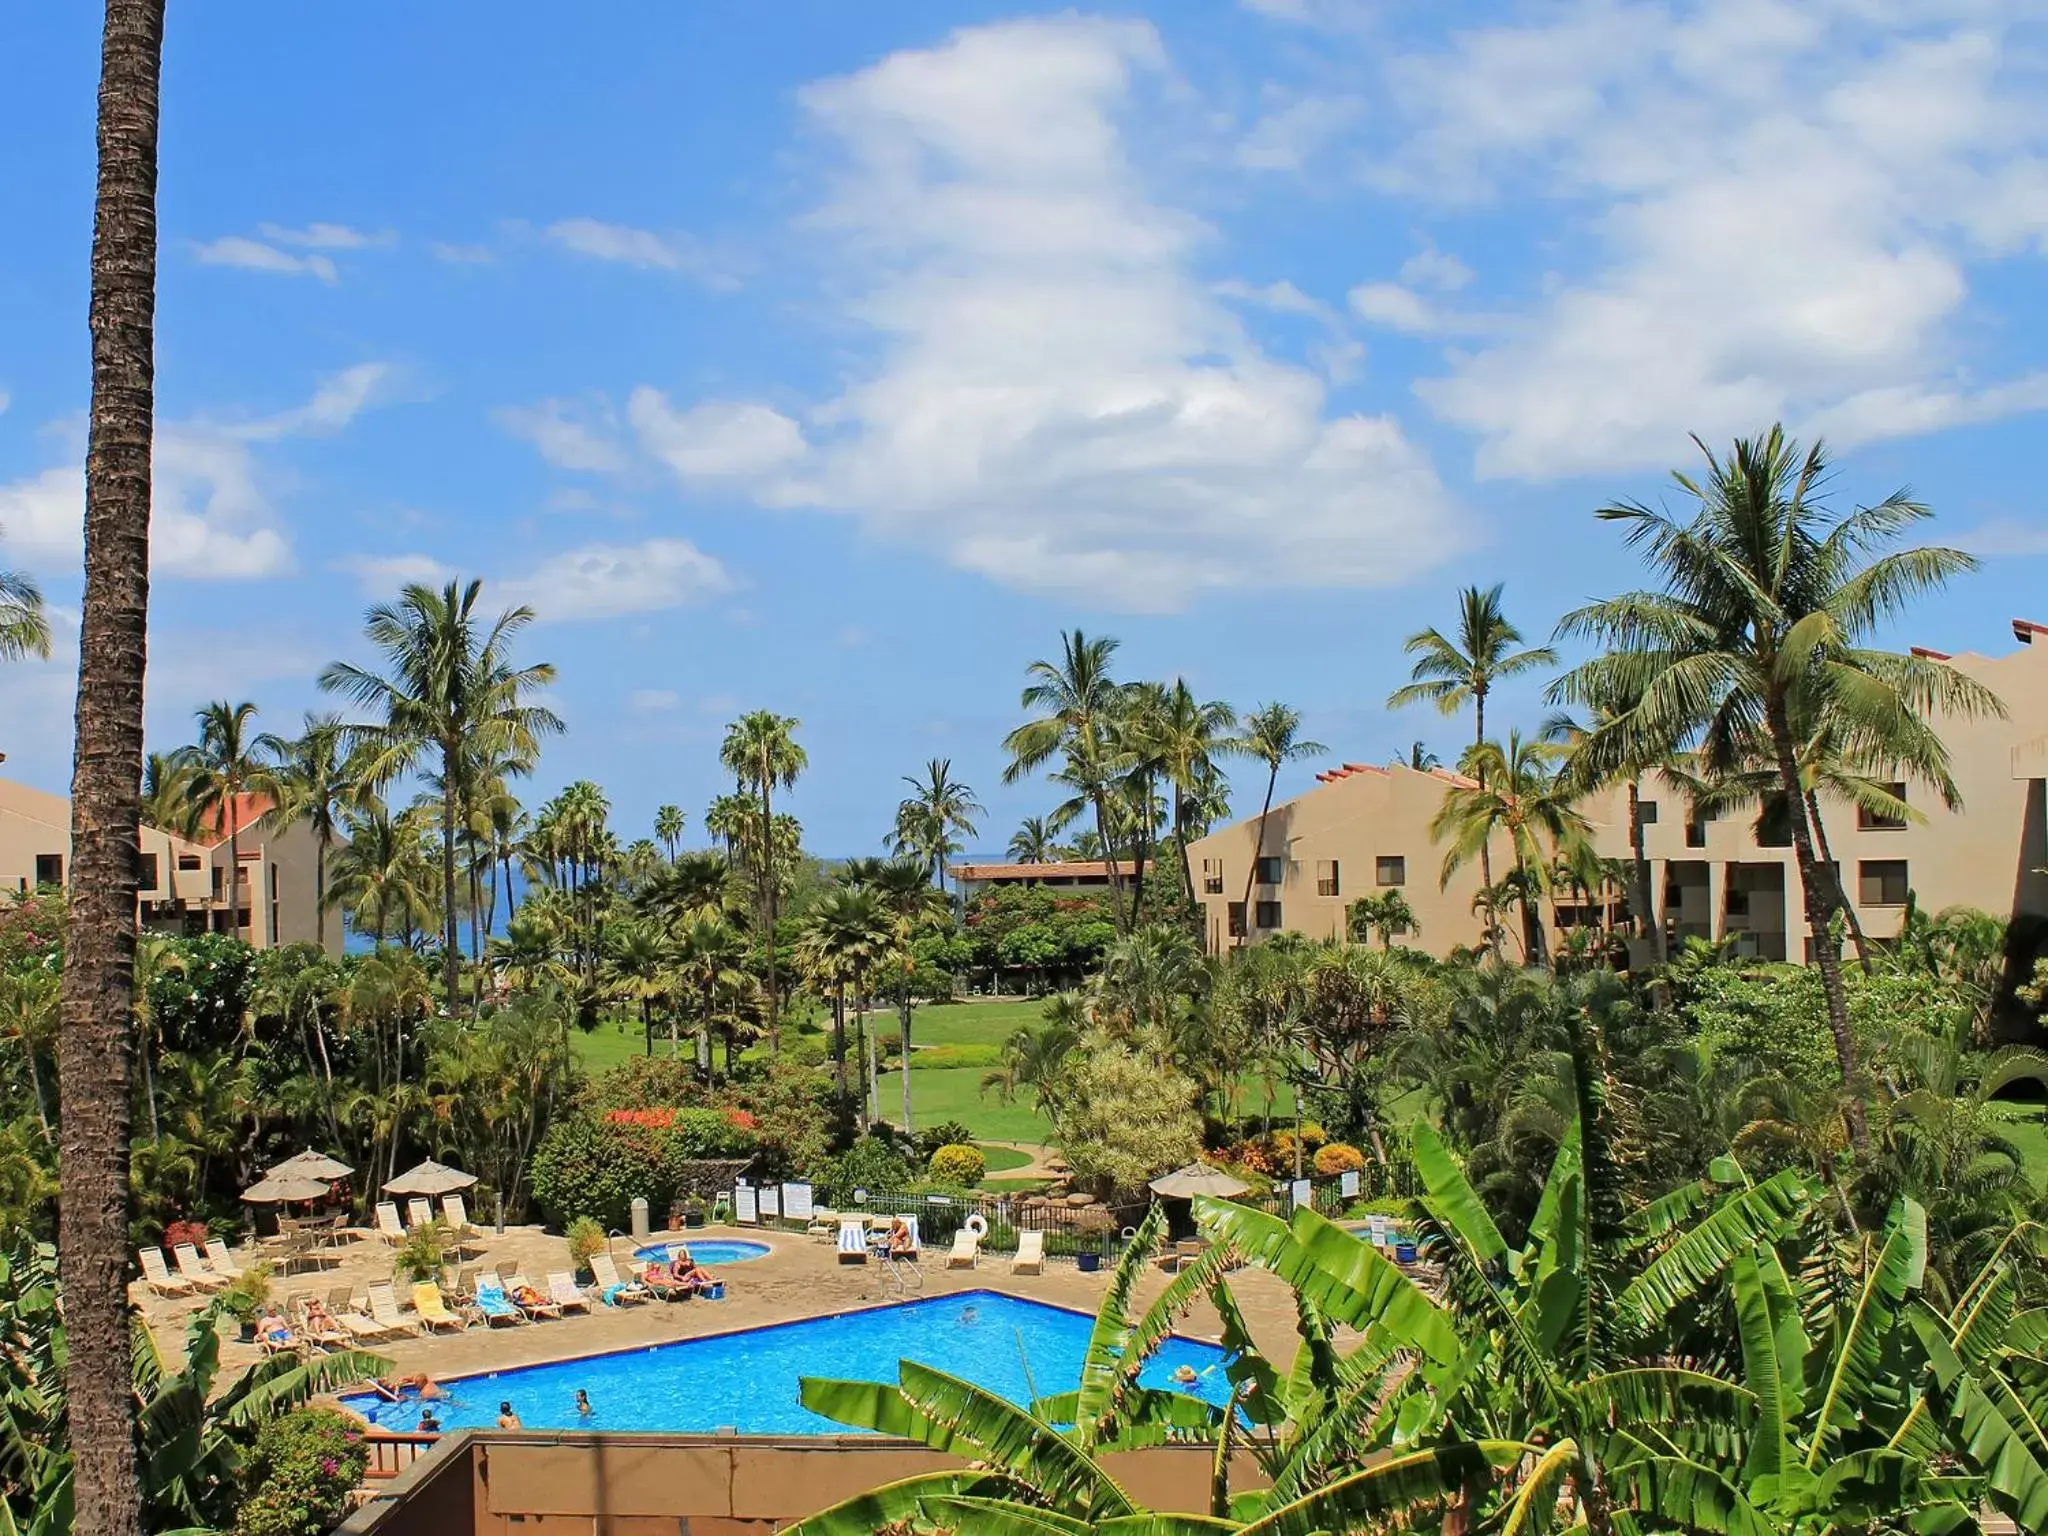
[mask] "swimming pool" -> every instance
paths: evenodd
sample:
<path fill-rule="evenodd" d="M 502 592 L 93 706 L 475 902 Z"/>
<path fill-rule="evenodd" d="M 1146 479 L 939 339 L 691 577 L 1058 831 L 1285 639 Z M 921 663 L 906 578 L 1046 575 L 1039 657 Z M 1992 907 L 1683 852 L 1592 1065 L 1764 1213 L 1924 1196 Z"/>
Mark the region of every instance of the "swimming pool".
<path fill-rule="evenodd" d="M 767 1256 L 772 1250 L 770 1245 L 760 1242 L 736 1239 L 712 1239 L 702 1240 L 677 1239 L 635 1249 L 635 1258 L 642 1262 L 669 1262 L 674 1247 L 687 1247 L 694 1261 L 707 1269 L 746 1262 Z"/>
<path fill-rule="evenodd" d="M 445 1380 L 448 1397 L 433 1404 L 443 1429 L 492 1426 L 500 1403 L 508 1400 L 526 1428 L 707 1432 L 729 1427 L 744 1433 L 814 1435 L 849 1432 L 800 1406 L 797 1381 L 804 1376 L 895 1381 L 899 1359 L 908 1358 L 966 1379 L 1017 1403 L 1077 1386 L 1093 1321 L 1085 1314 L 980 1289 L 735 1333 Z M 1222 1348 L 1171 1336 L 1148 1362 L 1141 1379 L 1148 1386 L 1186 1390 L 1220 1405 L 1229 1397 Z M 385 1430 L 416 1429 L 422 1404 L 361 1394 L 342 1401 Z M 1176 1388 L 1171 1374 L 1184 1364 L 1201 1374 L 1193 1388 Z M 588 1393 L 595 1412 L 579 1417 L 573 1402 L 579 1387 Z"/>

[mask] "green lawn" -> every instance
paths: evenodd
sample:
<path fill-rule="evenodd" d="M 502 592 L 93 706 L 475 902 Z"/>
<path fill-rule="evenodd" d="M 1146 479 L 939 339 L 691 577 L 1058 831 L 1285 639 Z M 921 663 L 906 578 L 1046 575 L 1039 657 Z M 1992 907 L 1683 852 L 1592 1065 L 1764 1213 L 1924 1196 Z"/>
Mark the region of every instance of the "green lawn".
<path fill-rule="evenodd" d="M 1031 1160 L 1029 1155 L 1011 1147 L 977 1144 L 977 1148 L 983 1155 L 987 1173 L 993 1175 L 1027 1165 Z"/>
<path fill-rule="evenodd" d="M 2003 1127 L 2004 1132 L 2022 1153 L 2030 1182 L 2039 1190 L 2048 1180 L 2048 1105 L 2015 1105 L 2020 1115 Z"/>
<path fill-rule="evenodd" d="M 1000 1044 L 1021 1025 L 1036 1025 L 1043 1022 L 1043 999 L 925 1005 L 914 1010 L 911 1036 L 913 1047 L 947 1044 Z M 888 1030 L 895 1025 L 893 1018 L 880 1026 Z"/>
<path fill-rule="evenodd" d="M 1024 1100 L 1009 1105 L 992 1095 L 984 1099 L 978 1086 L 985 1072 L 974 1067 L 915 1071 L 911 1074 L 913 1113 L 919 1125 L 954 1119 L 968 1126 L 976 1138 L 1042 1144 L 1050 1140 L 1050 1126 Z M 883 1107 L 886 1113 L 896 1101 L 886 1096 Z"/>

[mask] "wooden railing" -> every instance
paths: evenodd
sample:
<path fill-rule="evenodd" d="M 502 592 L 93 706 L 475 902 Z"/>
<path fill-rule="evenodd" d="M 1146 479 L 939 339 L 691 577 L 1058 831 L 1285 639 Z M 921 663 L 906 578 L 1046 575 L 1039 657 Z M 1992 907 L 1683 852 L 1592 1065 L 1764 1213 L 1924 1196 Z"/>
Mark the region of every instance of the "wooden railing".
<path fill-rule="evenodd" d="M 372 1430 L 364 1434 L 363 1443 L 368 1455 L 364 1475 L 366 1481 L 388 1480 L 398 1476 L 437 1444 L 440 1438 L 439 1434 L 406 1433 Z"/>

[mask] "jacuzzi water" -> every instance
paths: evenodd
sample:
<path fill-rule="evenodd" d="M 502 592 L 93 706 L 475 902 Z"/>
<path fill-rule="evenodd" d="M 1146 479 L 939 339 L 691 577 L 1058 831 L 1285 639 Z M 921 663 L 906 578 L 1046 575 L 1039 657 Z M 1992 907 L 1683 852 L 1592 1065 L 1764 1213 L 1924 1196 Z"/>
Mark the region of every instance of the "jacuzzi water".
<path fill-rule="evenodd" d="M 811 1413 L 798 1402 L 798 1379 L 807 1376 L 895 1381 L 900 1360 L 909 1359 L 960 1377 L 1019 1404 L 1078 1386 L 1093 1319 L 1084 1314 L 990 1291 L 969 1291 L 793 1323 L 445 1380 L 440 1384 L 448 1396 L 431 1404 L 443 1429 L 493 1426 L 505 1401 L 527 1428 L 707 1432 L 729 1427 L 746 1434 L 847 1434 L 846 1427 Z M 1140 1380 L 1147 1386 L 1187 1392 L 1219 1405 L 1228 1400 L 1227 1353 L 1215 1345 L 1170 1336 L 1148 1362 Z M 393 1404 L 371 1393 L 344 1397 L 346 1405 L 386 1430 L 416 1429 L 423 1404 L 411 1397 Z M 1173 1381 L 1174 1371 L 1185 1364 L 1198 1374 L 1192 1387 Z M 574 1402 L 577 1389 L 587 1392 L 594 1412 L 580 1416 Z M 544 1326 L 573 1331 L 574 1320 Z"/>
<path fill-rule="evenodd" d="M 677 1239 L 641 1247 L 635 1250 L 635 1258 L 642 1262 L 670 1262 L 673 1248 L 687 1247 L 692 1258 L 698 1265 L 708 1270 L 715 1270 L 719 1266 L 743 1263 L 764 1257 L 772 1251 L 770 1245 L 749 1240 L 723 1239 L 692 1240 Z"/>

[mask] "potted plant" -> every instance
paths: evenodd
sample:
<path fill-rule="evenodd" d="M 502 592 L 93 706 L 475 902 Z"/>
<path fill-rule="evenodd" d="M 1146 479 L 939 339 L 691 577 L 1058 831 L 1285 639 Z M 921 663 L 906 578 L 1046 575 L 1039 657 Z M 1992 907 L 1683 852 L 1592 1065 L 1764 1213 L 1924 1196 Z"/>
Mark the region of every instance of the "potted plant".
<path fill-rule="evenodd" d="M 1114 1236 L 1106 1231 L 1093 1246 L 1083 1246 L 1077 1250 L 1076 1257 L 1077 1268 L 1083 1273 L 1093 1273 L 1114 1263 L 1115 1257 Z"/>
<path fill-rule="evenodd" d="M 708 1211 L 707 1204 L 701 1196 L 692 1195 L 683 1202 L 683 1219 L 686 1228 L 702 1228 L 706 1223 Z"/>
<path fill-rule="evenodd" d="M 606 1249 L 608 1245 L 604 1229 L 595 1219 L 581 1215 L 571 1222 L 566 1231 L 567 1246 L 578 1275 L 590 1273 L 594 1281 L 595 1273 L 589 1267 L 593 1256 Z"/>
<path fill-rule="evenodd" d="M 222 1310 L 235 1319 L 239 1327 L 238 1337 L 243 1342 L 254 1341 L 256 1322 L 269 1304 L 271 1266 L 265 1262 L 249 1265 L 222 1293 L 218 1303 Z"/>

